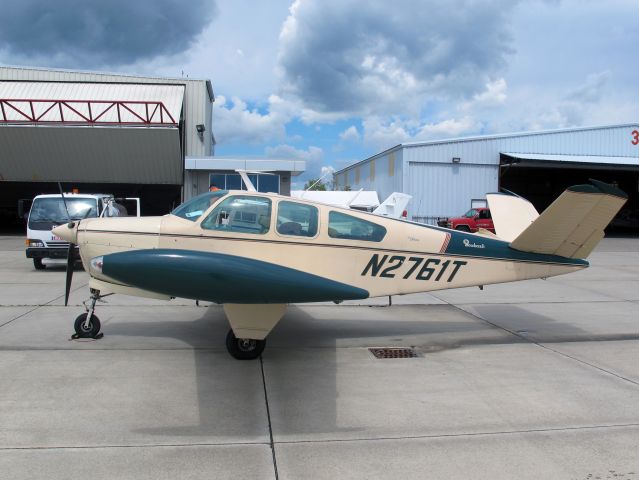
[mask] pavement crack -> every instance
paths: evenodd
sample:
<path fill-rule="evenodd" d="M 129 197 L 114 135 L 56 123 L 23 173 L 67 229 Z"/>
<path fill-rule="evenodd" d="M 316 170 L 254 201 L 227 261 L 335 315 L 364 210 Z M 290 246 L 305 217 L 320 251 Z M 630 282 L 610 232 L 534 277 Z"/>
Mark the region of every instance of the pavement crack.
<path fill-rule="evenodd" d="M 65 294 L 63 294 L 54 298 L 46 303 L 37 305 L 33 308 L 21 314 L 14 318 L 9 320 L 4 323 L 0 324 L 0 328 L 1 328 L 23 317 L 44 306 L 46 306 L 65 296 Z M 79 289 L 84 287 L 88 284 L 86 282 L 73 290 L 70 292 L 74 292 Z"/>
<path fill-rule="evenodd" d="M 615 377 L 621 380 L 636 386 L 639 386 L 639 382 L 623 376 L 619 374 L 576 357 L 552 348 L 546 344 L 533 340 L 517 332 L 495 323 L 464 309 L 459 306 L 448 303 L 453 307 L 482 321 L 496 328 L 506 332 L 523 340 L 527 343 L 534 345 L 574 361 Z"/>
<path fill-rule="evenodd" d="M 275 444 L 273 436 L 272 424 L 271 420 L 270 409 L 268 398 L 267 389 L 265 378 L 264 366 L 262 356 L 260 356 L 259 359 L 264 392 L 265 401 L 268 424 L 270 444 L 272 455 L 275 479 L 278 480 L 279 478 L 277 465 L 277 461 L 275 449 Z"/>
<path fill-rule="evenodd" d="M 639 423 L 622 424 L 590 425 L 583 426 L 531 429 L 511 430 L 480 432 L 476 432 L 422 435 L 389 436 L 371 437 L 343 438 L 308 440 L 297 440 L 279 441 L 278 444 L 286 445 L 284 444 L 325 443 L 367 442 L 384 441 L 393 441 L 410 440 L 452 438 L 474 437 L 508 435 L 544 433 L 555 433 L 590 430 L 599 430 L 617 428 L 635 428 L 639 427 Z"/>

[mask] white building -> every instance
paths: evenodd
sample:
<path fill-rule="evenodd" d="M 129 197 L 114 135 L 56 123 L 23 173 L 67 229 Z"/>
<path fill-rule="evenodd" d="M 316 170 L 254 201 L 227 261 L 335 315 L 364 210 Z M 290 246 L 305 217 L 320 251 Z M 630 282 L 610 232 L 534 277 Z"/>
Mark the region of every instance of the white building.
<path fill-rule="evenodd" d="M 586 182 L 592 178 L 616 184 L 631 196 L 624 210 L 636 212 L 639 208 L 639 123 L 609 126 L 471 137 L 402 144 L 336 172 L 334 179 L 337 189 L 356 189 L 376 190 L 381 199 L 396 190 L 414 196 L 408 207 L 409 219 L 432 224 L 440 217 L 461 215 L 470 207 L 471 200 L 485 198 L 485 194 L 505 188 L 529 199 L 541 211 L 568 186 Z"/>

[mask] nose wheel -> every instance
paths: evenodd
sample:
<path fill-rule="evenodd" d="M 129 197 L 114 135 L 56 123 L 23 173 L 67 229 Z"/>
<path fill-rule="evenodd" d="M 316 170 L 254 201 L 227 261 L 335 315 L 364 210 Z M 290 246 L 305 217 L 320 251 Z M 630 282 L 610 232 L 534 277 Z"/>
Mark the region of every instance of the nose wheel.
<path fill-rule="evenodd" d="M 79 338 L 96 338 L 100 331 L 101 326 L 99 318 L 95 315 L 91 315 L 88 319 L 89 313 L 83 313 L 77 317 L 74 323 L 74 328 L 78 339 Z"/>
<path fill-rule="evenodd" d="M 266 342 L 265 340 L 237 338 L 231 328 L 226 337 L 226 346 L 230 355 L 239 360 L 252 360 L 258 358 L 264 350 Z"/>
<path fill-rule="evenodd" d="M 101 297 L 99 290 L 92 290 L 90 299 L 91 303 L 87 308 L 86 302 L 83 302 L 87 311 L 87 312 L 80 315 L 75 319 L 74 326 L 75 333 L 72 337 L 73 339 L 84 338 L 90 338 L 97 339 L 102 338 L 103 334 L 100 332 L 101 324 L 99 318 L 94 313 L 96 302 L 100 301 L 104 302 L 101 298 L 111 295 L 112 294 L 102 295 Z"/>

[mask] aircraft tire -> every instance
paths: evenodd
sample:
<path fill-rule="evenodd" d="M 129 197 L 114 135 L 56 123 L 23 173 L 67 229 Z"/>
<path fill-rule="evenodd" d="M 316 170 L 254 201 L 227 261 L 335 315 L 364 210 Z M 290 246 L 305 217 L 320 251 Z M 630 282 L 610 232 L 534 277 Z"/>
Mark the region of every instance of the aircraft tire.
<path fill-rule="evenodd" d="M 88 313 L 83 313 L 77 317 L 74 323 L 74 328 L 76 333 L 78 337 L 83 338 L 95 338 L 100 331 L 101 326 L 98 317 L 93 314 L 89 323 L 88 328 L 84 325 Z"/>
<path fill-rule="evenodd" d="M 265 340 L 245 339 L 238 339 L 235 335 L 232 329 L 228 333 L 226 339 L 226 346 L 230 355 L 236 359 L 241 360 L 252 360 L 258 358 L 262 353 L 265 347 L 266 342 Z"/>
<path fill-rule="evenodd" d="M 33 258 L 34 268 L 37 270 L 42 270 L 46 269 L 46 267 L 43 263 L 42 258 Z"/>

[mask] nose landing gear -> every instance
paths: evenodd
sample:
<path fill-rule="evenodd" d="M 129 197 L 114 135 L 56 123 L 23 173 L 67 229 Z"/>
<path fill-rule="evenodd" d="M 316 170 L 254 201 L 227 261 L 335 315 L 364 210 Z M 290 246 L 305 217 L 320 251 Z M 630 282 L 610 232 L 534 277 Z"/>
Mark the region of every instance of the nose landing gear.
<path fill-rule="evenodd" d="M 72 335 L 72 339 L 87 338 L 99 339 L 103 337 L 103 333 L 100 333 L 101 324 L 99 318 L 94 314 L 96 303 L 105 297 L 112 294 L 102 295 L 101 297 L 99 290 L 92 290 L 90 299 L 91 303 L 88 308 L 85 301 L 83 303 L 87 312 L 80 315 L 75 319 L 74 325 L 74 329 L 76 333 Z"/>

